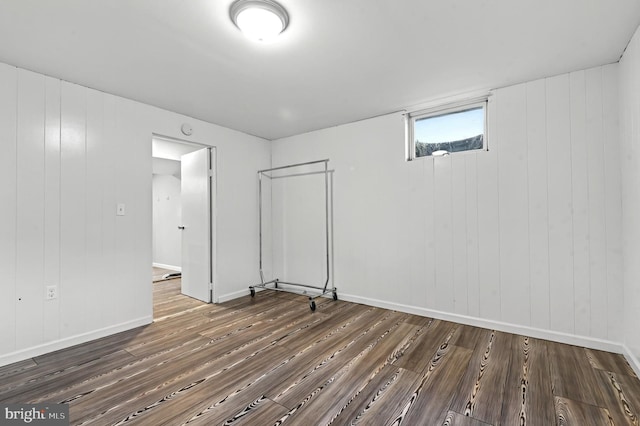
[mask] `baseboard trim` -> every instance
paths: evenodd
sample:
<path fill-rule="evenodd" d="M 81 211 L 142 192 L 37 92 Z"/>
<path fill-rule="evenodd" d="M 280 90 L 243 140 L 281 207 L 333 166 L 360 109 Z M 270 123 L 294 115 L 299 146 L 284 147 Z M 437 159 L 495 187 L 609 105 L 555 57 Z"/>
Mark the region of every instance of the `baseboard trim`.
<path fill-rule="evenodd" d="M 346 301 L 379 307 L 458 323 L 494 330 L 573 345 L 622 354 L 626 354 L 622 344 L 616 342 L 590 337 L 573 335 L 568 333 L 559 332 L 541 329 L 525 326 L 520 326 L 498 321 L 484 319 L 434 310 L 395 303 L 341 293 L 339 293 L 339 298 Z"/>
<path fill-rule="evenodd" d="M 249 292 L 249 288 L 248 287 L 242 290 L 218 296 L 214 303 L 222 303 L 239 298 L 240 297 L 246 296 L 250 294 Z M 261 291 L 263 291 L 263 289 L 256 289 L 256 292 Z"/>
<path fill-rule="evenodd" d="M 511 324 L 493 320 L 484 319 L 407 305 L 347 294 L 337 292 L 341 300 L 373 306 L 459 323 L 477 327 L 521 335 L 572 345 L 621 354 L 625 356 L 640 378 L 640 363 L 625 346 L 617 342 L 585 336 L 580 336 L 567 333 Z M 235 292 L 220 296 L 216 303 L 226 302 L 248 294 L 248 289 Z M 260 292 L 263 289 L 255 289 Z"/>
<path fill-rule="evenodd" d="M 626 345 L 622 345 L 623 349 L 623 354 L 625 357 L 627 361 L 635 372 L 638 377 L 640 377 L 640 361 L 633 353 L 627 345 L 625 344 Z"/>
<path fill-rule="evenodd" d="M 151 266 L 156 267 L 171 270 L 181 272 L 181 267 L 179 266 L 177 266 L 165 264 L 153 262 Z"/>
<path fill-rule="evenodd" d="M 51 352 L 66 348 L 125 331 L 141 326 L 147 325 L 153 322 L 153 316 L 147 316 L 141 318 L 81 334 L 76 335 L 13 352 L 8 354 L 0 355 L 0 367 L 6 365 L 42 355 Z"/>

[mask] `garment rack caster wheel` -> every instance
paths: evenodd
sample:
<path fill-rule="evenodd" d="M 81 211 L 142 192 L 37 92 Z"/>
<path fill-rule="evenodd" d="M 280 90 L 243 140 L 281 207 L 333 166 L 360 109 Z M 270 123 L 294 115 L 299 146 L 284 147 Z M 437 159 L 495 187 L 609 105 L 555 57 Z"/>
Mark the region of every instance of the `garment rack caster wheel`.
<path fill-rule="evenodd" d="M 252 298 L 255 297 L 255 289 L 252 287 L 250 287 L 250 294 Z"/>
<path fill-rule="evenodd" d="M 309 306 L 310 304 L 310 308 L 312 312 L 316 310 L 316 305 L 315 301 L 310 299 Z"/>
<path fill-rule="evenodd" d="M 337 292 L 335 291 L 334 290 L 332 294 L 333 296 L 333 300 L 336 301 L 338 300 Z"/>

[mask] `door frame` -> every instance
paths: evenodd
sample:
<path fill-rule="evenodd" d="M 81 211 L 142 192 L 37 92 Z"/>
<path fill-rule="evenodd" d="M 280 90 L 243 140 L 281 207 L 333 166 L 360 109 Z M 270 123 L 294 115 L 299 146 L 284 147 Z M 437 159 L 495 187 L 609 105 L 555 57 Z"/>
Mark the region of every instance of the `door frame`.
<path fill-rule="evenodd" d="M 209 177 L 209 210 L 210 222 L 208 227 L 209 231 L 209 246 L 210 250 L 209 269 L 209 281 L 211 285 L 209 293 L 210 297 L 210 303 L 217 303 L 216 285 L 217 267 L 216 261 L 217 257 L 217 243 L 216 245 L 217 228 L 217 146 L 200 142 L 181 139 L 153 132 L 150 139 L 153 147 L 153 140 L 157 139 L 172 143 L 194 146 L 199 149 L 208 148 L 210 153 L 209 158 L 210 163 L 209 165 L 212 172 Z M 153 222 L 153 205 L 152 203 L 151 218 Z M 153 159 L 153 152 L 151 156 Z"/>

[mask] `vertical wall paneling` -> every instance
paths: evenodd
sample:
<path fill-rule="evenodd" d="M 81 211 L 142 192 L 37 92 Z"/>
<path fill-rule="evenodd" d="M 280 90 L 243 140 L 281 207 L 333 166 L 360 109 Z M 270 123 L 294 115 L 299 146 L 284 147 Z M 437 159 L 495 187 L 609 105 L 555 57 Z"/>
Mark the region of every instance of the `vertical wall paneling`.
<path fill-rule="evenodd" d="M 439 309 L 450 312 L 454 309 L 453 300 L 454 296 L 453 281 L 453 244 L 452 199 L 452 174 L 451 155 L 433 159 L 434 163 L 435 186 L 434 190 L 435 226 L 436 249 L 435 256 L 436 288 L 436 295 L 435 300 Z"/>
<path fill-rule="evenodd" d="M 466 202 L 467 198 L 466 193 L 467 184 L 466 179 L 466 164 L 465 159 L 468 155 L 461 155 L 459 156 L 450 156 L 451 162 L 451 186 L 452 208 L 451 212 L 453 247 L 452 258 L 453 278 L 452 282 L 453 286 L 453 311 L 459 314 L 466 315 L 468 312 L 467 256 L 467 209 Z"/>
<path fill-rule="evenodd" d="M 591 313 L 590 318 L 590 335 L 606 339 L 607 329 L 607 319 L 606 315 L 607 303 L 606 274 L 606 244 L 605 191 L 603 125 L 602 67 L 587 70 L 585 75 L 586 85 L 586 144 L 588 167 L 589 207 L 589 240 Z"/>
<path fill-rule="evenodd" d="M 17 232 L 16 257 L 16 282 L 20 283 L 16 288 L 17 303 L 16 308 L 16 347 L 27 347 L 41 343 L 43 339 L 43 305 L 45 297 L 44 274 L 44 223 L 45 169 L 44 129 L 45 119 L 45 79 L 42 75 L 23 70 L 18 70 L 17 135 L 17 154 L 16 158 L 17 174 L 17 197 L 16 201 L 17 219 L 16 228 Z"/>
<path fill-rule="evenodd" d="M 604 339 L 616 335 L 611 323 L 622 310 L 621 281 L 611 268 L 621 268 L 620 192 L 606 189 L 618 185 L 616 145 L 615 103 L 617 98 L 614 65 L 552 77 L 495 90 L 488 103 L 488 151 L 457 154 L 442 158 L 427 158 L 400 165 L 392 161 L 391 151 L 403 143 L 401 132 L 393 133 L 393 115 L 273 141 L 273 164 L 284 164 L 295 161 L 320 150 L 350 167 L 338 189 L 348 208 L 336 210 L 336 241 L 347 244 L 349 257 L 336 256 L 336 274 L 365 283 L 352 283 L 347 293 L 358 298 L 442 312 L 561 333 Z M 359 232 L 372 233 L 382 228 L 383 238 L 393 250 L 374 251 L 370 248 L 377 237 L 357 238 Z M 425 233 L 422 240 L 413 239 L 404 232 L 402 220 L 418 223 L 412 230 Z M 372 205 L 373 200 L 385 200 L 385 205 L 372 214 L 363 214 L 361 205 Z M 394 271 L 408 279 L 396 281 L 389 293 L 386 278 Z M 409 296 L 422 284 L 426 290 L 426 302 Z M 605 146 L 612 151 L 612 157 L 601 154 Z M 603 277 L 599 286 L 592 281 L 599 275 Z M 360 144 L 367 140 L 367 149 Z"/>
<path fill-rule="evenodd" d="M 623 123 L 622 156 L 625 160 L 623 179 L 623 228 L 626 234 L 623 241 L 624 259 L 625 329 L 625 342 L 636 357 L 640 358 L 640 334 L 637 330 L 637 319 L 640 315 L 640 292 L 637 284 L 640 280 L 640 268 L 637 262 L 630 262 L 628 258 L 638 258 L 640 252 L 638 244 L 640 234 L 636 219 L 640 213 L 640 205 L 636 189 L 640 181 L 638 177 L 638 170 L 640 163 L 638 159 L 638 147 L 640 143 L 640 97 L 631 93 L 640 93 L 640 43 L 640 37 L 637 33 L 623 58 L 623 81 L 621 85 L 621 94 L 626 90 L 621 108 Z"/>
<path fill-rule="evenodd" d="M 326 272 L 325 257 L 325 232 L 324 175 L 318 174 L 303 176 L 290 176 L 299 173 L 309 173 L 319 170 L 318 166 L 307 168 L 299 168 L 280 175 L 289 176 L 282 179 L 275 179 L 275 184 L 283 184 L 284 193 L 288 199 L 299 200 L 308 197 L 306 203 L 294 203 L 285 209 L 288 220 L 283 220 L 284 246 L 287 250 L 284 258 L 287 262 L 287 268 L 284 272 L 284 279 L 294 282 L 323 284 Z M 370 256 L 378 256 L 388 245 L 392 243 L 390 238 L 382 238 L 373 244 Z"/>
<path fill-rule="evenodd" d="M 391 210 L 394 217 L 394 228 L 396 231 L 395 241 L 394 252 L 402 251 L 409 247 L 416 247 L 421 240 L 420 233 L 424 231 L 422 226 L 418 232 L 413 231 L 407 227 L 407 218 L 402 218 L 395 215 L 395 210 Z M 402 185 L 402 189 L 397 192 L 395 200 L 401 208 L 406 211 L 410 211 L 411 201 L 413 197 L 413 192 L 410 185 Z M 406 281 L 409 288 L 413 289 L 416 284 L 414 271 L 412 267 L 401 268 L 398 274 L 398 278 Z M 404 161 L 400 159 L 392 165 L 398 174 L 399 181 L 407 182 L 411 173 L 410 168 L 400 167 L 395 166 L 399 163 L 404 165 Z M 403 294 L 403 298 L 400 299 L 401 303 L 409 305 L 415 303 L 415 298 L 419 293 L 408 292 Z M 391 277 L 396 272 L 395 268 L 391 268 Z M 411 219 L 417 218 L 415 211 L 411 215 Z M 426 268 L 425 264 L 420 268 Z M 417 176 L 414 171 L 413 176 Z"/>
<path fill-rule="evenodd" d="M 101 293 L 101 289 L 109 284 L 110 270 L 112 266 L 104 263 L 102 242 L 104 237 L 103 232 L 103 210 L 102 201 L 104 197 L 104 184 L 109 180 L 105 173 L 105 165 L 108 161 L 104 151 L 105 141 L 102 140 L 104 134 L 102 93 L 92 90 L 87 90 L 86 95 L 86 173 L 85 228 L 86 265 L 87 271 L 91 271 L 91 278 L 84 283 L 82 290 L 87 298 Z M 89 310 L 85 320 L 90 330 L 103 327 L 107 324 L 99 315 L 100 311 Z"/>
<path fill-rule="evenodd" d="M 495 96 L 489 99 L 488 120 L 488 137 L 489 151 L 477 154 L 478 164 L 478 225 L 479 231 L 478 235 L 479 241 L 479 293 L 480 317 L 499 321 L 501 315 L 500 273 L 499 268 L 500 251 L 499 242 L 499 222 L 498 164 L 497 155 L 501 142 L 496 131 L 496 119 L 501 110 L 500 102 Z"/>
<path fill-rule="evenodd" d="M 618 64 L 603 66 L 603 111 L 604 149 L 605 201 L 606 257 L 605 261 L 606 267 L 607 313 L 607 339 L 614 341 L 623 341 L 623 334 L 620 326 L 623 322 L 623 311 L 619 307 L 624 305 L 622 266 L 622 221 L 621 190 L 622 186 L 620 164 L 620 139 L 618 118 L 619 114 L 618 105 Z"/>
<path fill-rule="evenodd" d="M 427 293 L 425 280 L 433 266 L 424 254 L 426 228 L 433 226 L 426 223 L 423 213 L 427 210 L 430 202 L 424 190 L 424 167 L 427 161 L 413 161 L 407 163 L 408 168 L 407 175 L 407 186 L 409 190 L 407 202 L 407 218 L 400 218 L 404 223 L 401 227 L 402 231 L 408 234 L 407 238 L 409 242 L 407 249 L 414 254 L 415 259 L 407 259 L 408 267 L 411 272 L 411 291 L 409 295 L 410 302 L 415 303 L 419 306 L 426 307 Z"/>
<path fill-rule="evenodd" d="M 45 187 L 44 200 L 44 287 L 54 285 L 60 290 L 60 100 L 60 80 L 49 77 L 45 78 L 45 134 L 44 183 Z M 46 300 L 44 304 L 43 327 L 44 342 L 59 340 L 59 330 L 60 318 L 59 313 L 60 297 L 52 300 Z"/>
<path fill-rule="evenodd" d="M 387 164 L 377 163 L 379 169 L 387 168 L 389 172 L 393 171 L 398 174 L 395 179 L 390 179 L 382 173 L 376 175 L 374 179 L 375 185 L 374 192 L 370 194 L 373 205 L 377 205 L 375 217 L 379 221 L 373 236 L 377 242 L 368 259 L 383 266 L 376 272 L 367 267 L 368 272 L 377 275 L 372 281 L 381 280 L 388 283 L 398 280 L 409 284 L 408 268 L 397 268 L 388 261 L 394 254 L 404 249 L 404 233 L 406 220 L 401 219 L 397 214 L 397 208 L 407 202 L 409 192 L 407 186 L 397 184 L 406 181 L 406 168 L 399 168 L 397 164 L 404 165 L 402 158 L 396 154 L 396 148 L 384 142 L 384 137 L 377 137 L 368 150 L 375 158 L 389 158 Z M 394 287 L 390 285 L 381 288 L 380 296 L 386 300 L 392 298 L 395 291 Z M 410 302 L 409 294 L 404 293 L 405 300 L 401 299 L 401 303 Z M 380 194 L 388 194 L 381 199 Z"/>
<path fill-rule="evenodd" d="M 633 277 L 635 265 L 622 265 L 621 181 L 635 181 L 637 172 L 626 163 L 621 175 L 618 155 L 626 162 L 634 161 L 637 148 L 625 140 L 624 150 L 618 146 L 617 64 L 496 90 L 489 107 L 489 151 L 406 163 L 392 161 L 400 133 L 394 116 L 294 137 L 297 159 L 331 157 L 342 173 L 336 181 L 336 254 L 336 273 L 354 295 L 521 325 L 607 339 L 620 339 L 621 304 L 628 313 L 637 311 L 637 289 L 627 281 L 623 296 L 620 266 Z M 151 315 L 151 292 L 147 264 L 151 262 L 151 209 L 150 142 L 152 126 L 163 127 L 161 117 L 182 118 L 135 103 L 8 66 L 0 66 L 0 106 L 4 155 L 0 160 L 3 184 L 0 217 L 8 226 L 1 231 L 0 250 L 4 274 L 0 306 L 10 319 L 0 324 L 2 354 L 71 336 Z M 88 312 L 86 301 L 109 286 L 101 301 L 110 308 Z M 625 124 L 638 110 L 637 102 L 625 91 Z M 623 195 L 632 212 L 638 203 L 634 185 L 625 187 Z M 221 160 L 247 157 L 249 144 L 232 155 L 227 147 L 219 152 Z M 241 247 L 220 231 L 224 256 Z M 289 164 L 287 151 L 276 141 L 274 163 Z M 323 148 L 306 151 L 300 141 L 309 138 L 317 148 L 329 133 L 332 141 Z M 59 285 L 57 301 L 44 301 L 46 285 Z M 126 216 L 115 217 L 115 204 L 126 203 Z M 232 216 L 221 191 L 222 219 Z M 623 132 L 637 138 L 637 126 L 626 124 Z M 625 338 L 634 346 L 633 330 L 628 324 Z M 246 180 L 246 188 L 254 188 L 253 171 Z M 362 148 L 367 142 L 367 157 L 354 153 Z M 243 180 L 249 168 L 232 176 Z M 628 238 L 624 241 L 632 252 L 635 242 Z M 107 280 L 105 265 L 115 265 Z M 634 223 L 627 212 L 622 223 Z M 251 209 L 248 197 L 241 205 Z"/>
<path fill-rule="evenodd" d="M 619 64 L 620 79 L 619 84 L 620 102 L 619 106 L 620 122 L 620 148 L 622 192 L 622 223 L 623 235 L 622 239 L 624 259 L 623 265 L 624 301 L 624 342 L 636 360 L 640 358 L 640 333 L 638 329 L 638 318 L 640 318 L 640 267 L 640 223 L 638 219 L 640 215 L 640 164 L 640 30 L 637 30 L 627 47 Z M 612 213 L 607 211 L 608 217 Z M 609 299 L 610 303 L 616 299 Z M 608 248 L 612 246 L 608 243 Z"/>
<path fill-rule="evenodd" d="M 284 228 L 283 219 L 286 213 L 283 205 L 284 199 L 284 195 L 282 190 L 285 183 L 283 179 L 274 180 L 263 176 L 262 181 L 263 223 L 263 227 L 270 230 L 271 238 L 273 278 L 278 278 L 283 277 L 285 266 L 283 254 L 284 252 L 284 234 L 282 231 Z M 268 240 L 263 239 L 263 250 L 267 251 L 269 246 L 264 243 Z M 269 222 L 272 225 L 268 227 Z M 263 258 L 263 267 L 264 265 L 264 256 Z M 270 218 L 270 222 L 266 220 Z"/>
<path fill-rule="evenodd" d="M 552 330 L 570 333 L 574 333 L 573 276 L 573 264 L 572 253 L 573 247 L 571 181 L 570 109 L 569 78 L 567 74 L 546 79 L 547 160 L 548 169 L 549 243 L 550 299 L 550 326 Z"/>
<path fill-rule="evenodd" d="M 117 281 L 125 282 L 127 276 L 131 274 L 131 260 L 134 255 L 133 250 L 133 242 L 126 235 L 133 231 L 132 216 L 134 207 L 126 189 L 126 182 L 130 180 L 131 155 L 127 141 L 130 136 L 126 117 L 132 114 L 131 105 L 127 102 L 116 99 L 114 140 L 112 142 L 120 154 L 115 162 L 114 174 L 115 190 L 115 204 L 107 207 L 106 216 L 115 216 L 115 244 L 114 249 L 116 263 L 119 267 L 114 276 Z M 129 310 L 129 303 L 119 303 L 115 310 L 119 316 L 125 316 Z M 125 204 L 125 216 L 116 216 L 114 212 L 119 203 Z"/>
<path fill-rule="evenodd" d="M 0 353 L 12 352 L 15 348 L 16 338 L 16 281 L 15 277 L 16 269 L 16 177 L 17 173 L 16 164 L 16 157 L 17 153 L 16 140 L 17 68 L 0 63 L 0 128 L 2 132 L 0 143 L 2 154 L 0 158 L 0 194 L 2 201 L 0 205 L 0 250 L 0 270 L 2 270 L 2 279 L 0 279 L 0 311 L 3 319 L 0 323 Z"/>
<path fill-rule="evenodd" d="M 498 180 L 500 199 L 499 207 L 500 227 L 500 252 L 501 314 L 501 320 L 505 322 L 530 325 L 529 270 L 529 243 L 528 192 L 526 128 L 526 85 L 517 85 L 502 90 L 500 94 L 500 108 L 496 126 L 496 131 L 500 144 L 498 152 Z"/>
<path fill-rule="evenodd" d="M 467 283 L 467 314 L 471 316 L 478 317 L 480 313 L 479 302 L 480 297 L 479 280 L 479 247 L 478 234 L 479 230 L 478 219 L 478 190 L 477 155 L 466 155 L 465 160 L 466 198 L 465 202 L 466 208 L 466 252 L 467 256 L 466 261 Z"/>
<path fill-rule="evenodd" d="M 640 344 L 636 324 L 640 309 L 639 268 L 633 260 L 638 252 L 640 198 L 637 194 L 640 125 L 639 79 L 640 47 L 637 34 L 622 59 L 620 81 L 616 64 L 497 90 L 489 105 L 489 151 L 399 164 L 390 160 L 403 143 L 397 117 L 383 117 L 273 142 L 274 165 L 328 156 L 336 166 L 336 274 L 354 295 L 438 310 L 552 330 L 614 340 L 620 339 L 624 304 L 624 340 L 635 354 L 640 354 Z M 0 357 L 53 342 L 148 318 L 152 311 L 148 264 L 151 260 L 151 212 L 150 139 L 152 131 L 173 136 L 185 117 L 0 64 L 0 120 L 2 155 L 0 159 L 0 221 L 0 267 L 4 273 L 0 285 Z M 268 167 L 269 149 L 258 139 L 200 122 L 206 143 L 219 141 L 219 273 L 223 295 L 241 291 L 255 274 L 256 248 L 255 224 L 247 226 L 255 215 L 255 169 Z M 58 285 L 58 300 L 44 301 L 46 285 Z M 101 308 L 89 313 L 87 300 L 94 301 L 99 291 Z M 116 218 L 115 205 L 125 202 L 127 215 Z M 420 222 L 414 229 L 404 228 L 408 209 L 411 220 Z M 618 113 L 623 119 L 620 144 L 617 123 Z M 388 203 L 376 210 L 369 207 L 380 199 Z M 109 279 L 100 276 L 111 266 Z M 629 261 L 622 263 L 622 249 Z M 401 277 L 391 284 L 388 277 Z"/>
<path fill-rule="evenodd" d="M 135 104 L 118 98 L 116 105 L 116 127 L 117 131 L 115 143 L 119 151 L 116 164 L 116 203 L 125 203 L 125 216 L 116 216 L 116 258 L 119 266 L 118 275 L 123 282 L 135 275 L 136 263 L 140 258 L 136 250 L 136 241 L 128 236 L 135 234 L 137 216 L 142 206 L 143 198 L 151 199 L 151 189 L 146 193 L 139 193 L 136 186 L 130 187 L 130 182 L 136 182 L 136 162 L 141 161 L 143 157 L 136 155 L 136 147 L 147 142 L 151 145 L 151 135 L 140 135 L 136 134 L 135 119 L 136 115 Z M 146 304 L 146 298 L 137 300 L 122 300 L 118 307 L 119 315 L 128 316 L 135 312 L 135 303 Z M 109 215 L 115 215 L 116 205 L 112 205 Z M 147 284 L 136 279 L 135 284 L 138 287 Z M 138 288 L 131 288 L 130 292 L 134 295 L 138 295 Z M 147 159 L 151 162 L 151 151 Z M 150 216 L 146 218 L 148 224 L 152 216 Z M 144 178 L 151 181 L 150 175 Z M 146 264 L 151 265 L 151 260 Z M 141 222 L 140 226 L 145 226 Z"/>
<path fill-rule="evenodd" d="M 86 157 L 86 89 L 63 81 L 61 91 L 62 100 L 61 107 L 61 250 L 61 281 L 59 291 L 61 310 L 61 337 L 68 337 L 88 331 L 85 322 L 79 319 L 86 317 L 88 294 L 83 290 L 87 280 L 86 257 Z"/>
<path fill-rule="evenodd" d="M 527 116 L 526 129 L 528 182 L 529 256 L 531 319 L 531 326 L 542 329 L 548 329 L 550 312 L 549 287 L 549 239 L 547 157 L 546 112 L 546 84 L 544 79 L 526 83 Z"/>
<path fill-rule="evenodd" d="M 275 276 L 273 270 L 274 262 L 272 254 L 276 251 L 273 246 L 273 219 L 270 200 L 272 200 L 272 187 L 270 183 L 263 180 L 262 185 L 262 237 L 262 243 L 264 248 L 263 255 L 263 267 L 264 275 L 270 279 Z M 258 197 L 258 191 L 256 187 L 256 200 Z M 256 271 L 258 270 L 257 264 L 255 267 Z M 335 281 L 335 278 L 332 273 L 332 277 Z M 258 221 L 257 214 L 256 215 L 256 221 Z M 335 229 L 335 221 L 334 223 L 334 231 Z"/>
<path fill-rule="evenodd" d="M 257 185 L 256 170 L 268 168 L 270 163 L 270 143 L 254 139 L 253 143 L 250 138 L 243 139 L 239 133 L 210 131 L 206 142 L 216 146 L 217 164 L 217 209 L 216 213 L 217 227 L 216 271 L 217 277 L 216 294 L 231 297 L 237 297 L 247 293 L 247 282 L 254 282 L 257 278 L 258 251 L 257 246 Z M 246 218 L 239 222 L 239 213 Z M 246 246 L 254 248 L 248 251 Z M 241 193 L 239 187 L 245 188 Z"/>
<path fill-rule="evenodd" d="M 633 344 L 631 331 L 637 329 L 635 321 L 629 321 L 636 316 L 632 314 L 631 306 L 633 299 L 631 294 L 627 290 L 630 279 L 637 280 L 631 277 L 640 277 L 633 269 L 627 260 L 627 255 L 637 256 L 638 251 L 631 243 L 636 240 L 637 232 L 633 227 L 629 227 L 629 223 L 635 223 L 635 218 L 640 212 L 630 196 L 635 190 L 633 151 L 632 126 L 633 108 L 632 95 L 634 87 L 633 74 L 633 63 L 636 56 L 640 61 L 639 49 L 634 49 L 640 39 L 637 32 L 629 44 L 619 63 L 619 84 L 618 88 L 619 100 L 619 130 L 620 152 L 621 196 L 621 227 L 624 231 L 621 239 L 622 251 L 622 272 L 624 307 L 622 311 L 623 319 L 622 324 L 623 342 L 636 358 L 640 353 L 640 345 Z M 640 110 L 637 121 L 640 122 Z M 636 334 L 640 339 L 640 333 Z M 639 95 L 636 100 L 640 100 Z"/>
<path fill-rule="evenodd" d="M 586 138 L 586 84 L 584 71 L 579 71 L 570 74 L 571 120 L 571 170 L 573 215 L 572 219 L 573 227 L 573 260 L 574 302 L 575 310 L 574 315 L 575 333 L 581 335 L 590 335 L 591 304 L 589 222 L 589 187 L 588 160 Z"/>
<path fill-rule="evenodd" d="M 138 312 L 147 317 L 152 317 L 153 313 L 152 282 L 147 271 L 139 265 L 152 265 L 151 245 L 152 237 L 152 177 L 149 171 L 152 170 L 152 135 L 148 128 L 141 127 L 136 121 L 136 117 L 141 116 L 144 109 L 142 105 L 135 103 L 135 111 L 128 119 L 133 122 L 134 130 L 129 141 L 132 147 L 131 152 L 132 178 L 136 185 L 130 185 L 130 190 L 133 196 L 134 204 L 134 229 L 138 230 L 134 239 L 135 249 L 134 266 L 131 276 L 135 285 L 134 298 L 131 302 L 131 309 L 129 316 L 133 316 Z M 255 211 L 257 208 L 249 211 Z"/>
<path fill-rule="evenodd" d="M 424 186 L 424 193 L 426 200 L 425 210 L 423 212 L 423 220 L 425 224 L 424 233 L 424 251 L 418 257 L 418 262 L 425 262 L 427 266 L 427 271 L 424 277 L 424 284 L 426 292 L 426 307 L 434 309 L 438 306 L 436 299 L 436 229 L 435 212 L 436 206 L 435 177 L 435 172 L 434 161 L 423 160 L 424 166 L 424 174 L 423 178 Z"/>
<path fill-rule="evenodd" d="M 623 181 L 627 187 L 625 196 L 626 202 L 623 211 L 627 215 L 624 230 L 625 234 L 631 237 L 625 250 L 625 275 L 624 279 L 625 285 L 625 342 L 640 360 L 640 336 L 637 325 L 637 319 L 640 315 L 640 264 L 631 259 L 640 258 L 640 229 L 637 219 L 640 214 L 640 200 L 637 189 L 640 184 L 640 76 L 640 32 L 637 31 L 628 49 L 630 58 L 626 62 L 625 66 L 628 70 L 628 76 L 622 89 L 628 91 L 628 96 L 625 100 L 624 109 L 628 109 L 625 124 L 626 135 L 624 157 L 629 157 L 631 162 L 631 169 L 629 174 L 625 175 Z"/>
<path fill-rule="evenodd" d="M 152 320 L 151 249 L 151 138 L 154 133 L 180 138 L 180 127 L 187 117 L 0 63 L 0 195 L 2 199 L 0 206 L 0 268 L 2 275 L 0 282 L 0 366 L 148 323 Z M 246 286 L 255 275 L 257 260 L 257 231 L 254 221 L 256 210 L 254 172 L 270 164 L 270 146 L 265 140 L 190 118 L 201 143 L 218 143 L 216 150 L 225 166 L 218 169 L 216 187 L 229 197 L 218 204 L 219 229 L 233 231 L 217 233 L 218 256 L 226 269 L 219 268 L 217 279 L 226 299 L 246 293 Z M 46 300 L 46 286 L 58 286 L 57 299 Z M 115 216 L 118 202 L 126 203 L 125 216 Z"/>
<path fill-rule="evenodd" d="M 117 265 L 116 242 L 116 217 L 115 213 L 116 203 L 117 173 L 116 168 L 117 158 L 121 149 L 116 131 L 116 97 L 104 93 L 102 106 L 103 116 L 102 123 L 104 133 L 102 139 L 102 170 L 105 179 L 102 183 L 103 198 L 101 207 L 102 227 L 102 270 L 108 269 L 108 285 L 113 287 L 114 291 L 103 294 L 102 301 L 106 308 L 102 312 L 102 320 L 108 324 L 118 323 L 119 313 L 119 294 L 125 294 L 127 282 L 115 279 L 112 265 Z"/>

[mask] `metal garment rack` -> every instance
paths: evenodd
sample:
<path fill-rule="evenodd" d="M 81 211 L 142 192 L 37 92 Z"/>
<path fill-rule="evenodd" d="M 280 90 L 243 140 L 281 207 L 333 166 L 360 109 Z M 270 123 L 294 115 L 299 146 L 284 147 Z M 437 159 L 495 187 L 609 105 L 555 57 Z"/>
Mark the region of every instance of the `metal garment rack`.
<path fill-rule="evenodd" d="M 329 226 L 329 185 L 328 178 L 329 174 L 328 165 L 329 159 L 320 160 L 277 167 L 258 171 L 259 197 L 259 271 L 261 282 L 260 284 L 249 286 L 251 297 L 255 296 L 256 289 L 263 289 L 288 292 L 307 295 L 309 299 L 309 304 L 311 311 L 315 311 L 316 307 L 315 299 L 332 292 L 333 299 L 338 300 L 336 287 L 327 288 L 330 278 L 330 268 L 329 237 L 330 231 Z M 325 216 L 325 234 L 326 256 L 326 277 L 323 287 L 306 284 L 288 282 L 275 278 L 266 282 L 263 270 L 263 254 L 262 243 L 263 239 L 262 200 L 262 179 L 264 174 L 270 172 L 304 166 L 317 164 L 324 163 L 324 171 L 320 172 L 324 174 Z M 301 293 L 288 288 L 281 288 L 278 284 L 283 284 L 292 287 L 300 287 L 319 291 L 319 294 L 312 295 L 308 295 L 306 291 Z"/>

